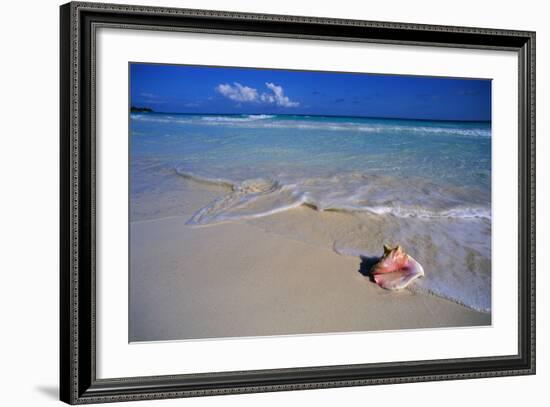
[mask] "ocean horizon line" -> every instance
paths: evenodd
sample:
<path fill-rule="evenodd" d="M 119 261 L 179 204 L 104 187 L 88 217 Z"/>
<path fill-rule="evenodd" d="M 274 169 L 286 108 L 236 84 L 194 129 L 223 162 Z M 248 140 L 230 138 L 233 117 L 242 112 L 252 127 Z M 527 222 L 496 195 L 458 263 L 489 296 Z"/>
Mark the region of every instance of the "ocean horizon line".
<path fill-rule="evenodd" d="M 350 115 L 311 114 L 272 113 L 260 113 L 256 112 L 234 113 L 206 112 L 168 112 L 158 111 L 148 108 L 151 111 L 140 111 L 132 112 L 130 107 L 130 113 L 162 114 L 169 115 L 196 116 L 232 116 L 236 117 L 243 116 L 275 116 L 298 117 L 340 118 L 361 119 L 388 120 L 400 120 L 407 121 L 430 122 L 457 123 L 492 123 L 492 120 L 470 120 L 448 119 L 417 118 L 399 117 L 368 116 Z M 145 109 L 142 107 L 132 106 L 137 109 Z"/>

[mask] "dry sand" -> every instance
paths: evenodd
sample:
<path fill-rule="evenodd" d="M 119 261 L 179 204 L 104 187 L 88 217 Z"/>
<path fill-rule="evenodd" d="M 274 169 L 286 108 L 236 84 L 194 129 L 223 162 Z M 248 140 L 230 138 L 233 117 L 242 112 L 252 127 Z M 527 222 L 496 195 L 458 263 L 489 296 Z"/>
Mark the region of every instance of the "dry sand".
<path fill-rule="evenodd" d="M 432 295 L 408 291 L 392 292 L 381 289 L 359 271 L 364 270 L 359 257 L 348 257 L 337 254 L 331 249 L 267 232 L 262 228 L 246 222 L 227 223 L 201 227 L 186 226 L 187 215 L 166 218 L 135 221 L 130 224 L 131 251 L 130 298 L 130 341 L 143 341 L 341 332 L 491 325 L 490 314 L 481 313 Z M 300 217 L 301 208 L 291 213 L 293 217 Z"/>

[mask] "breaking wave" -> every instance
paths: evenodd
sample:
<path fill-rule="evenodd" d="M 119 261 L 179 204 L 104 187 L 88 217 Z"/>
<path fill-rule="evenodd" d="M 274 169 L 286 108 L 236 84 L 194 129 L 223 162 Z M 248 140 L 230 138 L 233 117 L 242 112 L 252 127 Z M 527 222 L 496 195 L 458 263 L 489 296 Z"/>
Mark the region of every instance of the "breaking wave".
<path fill-rule="evenodd" d="M 273 115 L 214 116 L 204 115 L 198 116 L 142 114 L 132 114 L 132 119 L 138 121 L 179 124 L 187 124 L 217 126 L 230 126 L 240 128 L 258 128 L 312 130 L 349 131 L 368 133 L 408 133 L 422 135 L 428 134 L 437 135 L 446 135 L 468 137 L 491 137 L 491 127 L 475 126 L 466 127 L 450 124 L 437 124 L 426 126 L 404 122 L 400 124 L 396 123 L 385 123 L 363 119 L 344 121 L 332 121 L 327 118 L 320 120 L 285 118 Z"/>
<path fill-rule="evenodd" d="M 208 122 L 221 122 L 226 124 L 229 123 L 236 123 L 249 122 L 268 119 L 276 117 L 272 115 L 247 115 L 243 117 L 239 116 L 238 117 L 230 116 L 201 116 L 201 120 Z"/>

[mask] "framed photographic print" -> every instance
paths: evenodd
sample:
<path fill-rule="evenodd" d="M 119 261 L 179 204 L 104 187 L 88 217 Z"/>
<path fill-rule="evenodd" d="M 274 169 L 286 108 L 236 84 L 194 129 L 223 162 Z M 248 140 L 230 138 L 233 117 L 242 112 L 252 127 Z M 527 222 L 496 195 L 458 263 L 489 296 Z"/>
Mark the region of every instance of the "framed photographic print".
<path fill-rule="evenodd" d="M 530 374 L 535 374 L 535 33 L 518 31 L 72 2 L 61 6 L 61 400 L 73 404 Z"/>

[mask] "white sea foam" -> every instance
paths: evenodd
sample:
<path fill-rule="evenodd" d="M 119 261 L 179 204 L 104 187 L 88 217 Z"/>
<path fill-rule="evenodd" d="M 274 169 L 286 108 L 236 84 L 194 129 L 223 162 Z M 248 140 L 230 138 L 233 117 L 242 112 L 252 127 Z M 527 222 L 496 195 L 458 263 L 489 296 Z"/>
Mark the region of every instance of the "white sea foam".
<path fill-rule="evenodd" d="M 491 219 L 491 212 L 490 208 L 482 207 L 459 207 L 447 210 L 439 211 L 433 211 L 417 208 L 412 209 L 410 208 L 385 206 L 381 206 L 377 207 L 369 207 L 364 209 L 367 211 L 378 214 L 390 214 L 399 217 L 406 218 L 404 217 L 427 218 L 453 218 L 468 219 L 472 218 L 485 219 Z"/>
<path fill-rule="evenodd" d="M 225 195 L 202 208 L 189 220 L 188 224 L 212 224 L 230 220 L 263 217 L 302 205 L 306 205 L 320 211 L 365 212 L 381 215 L 389 215 L 397 217 L 426 219 L 435 218 L 454 218 L 467 219 L 476 218 L 491 219 L 490 207 L 483 198 L 462 189 L 445 187 L 419 180 L 415 183 L 408 180 L 403 181 L 389 177 L 371 176 L 354 173 L 346 173 L 324 178 L 307 178 L 285 175 L 275 179 L 259 178 L 236 181 L 199 175 L 177 167 L 176 171 L 179 175 L 199 183 L 223 186 L 230 189 Z"/>
<path fill-rule="evenodd" d="M 283 129 L 312 130 L 347 131 L 366 133 L 391 133 L 395 134 L 408 133 L 423 135 L 446 135 L 466 137 L 483 137 L 487 138 L 491 136 L 491 128 L 477 127 L 468 127 L 448 125 L 439 125 L 427 126 L 407 124 L 366 123 L 361 121 L 322 121 L 296 120 L 290 119 L 280 120 L 277 116 L 269 115 L 225 116 L 173 116 L 142 114 L 132 114 L 132 119 L 138 121 L 177 124 L 191 124 L 217 126 L 228 126 L 242 128 L 260 128 Z"/>
<path fill-rule="evenodd" d="M 234 123 L 249 122 L 268 119 L 276 117 L 272 115 L 266 115 L 260 114 L 262 115 L 248 115 L 244 117 L 236 116 L 201 116 L 201 120 L 208 122 L 221 122 L 225 124 L 230 123 Z"/>

